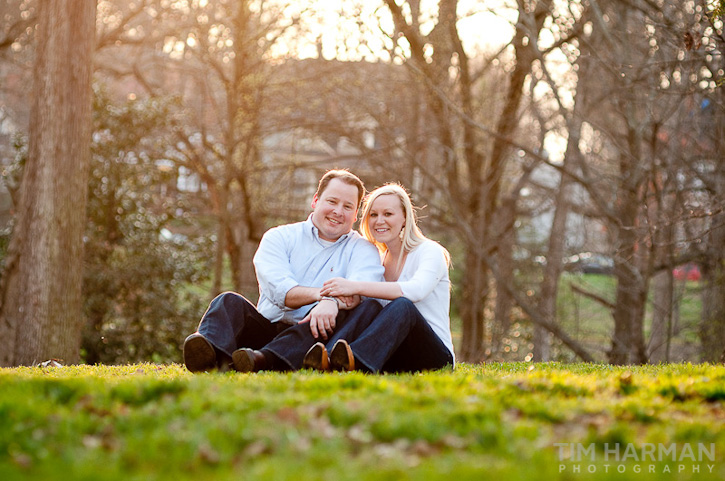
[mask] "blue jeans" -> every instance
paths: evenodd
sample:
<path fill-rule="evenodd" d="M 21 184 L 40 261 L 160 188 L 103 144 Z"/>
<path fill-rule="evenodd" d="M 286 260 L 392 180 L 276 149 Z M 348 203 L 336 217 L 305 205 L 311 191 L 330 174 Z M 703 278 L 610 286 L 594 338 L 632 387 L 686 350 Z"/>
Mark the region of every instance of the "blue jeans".
<path fill-rule="evenodd" d="M 240 348 L 249 348 L 262 351 L 267 357 L 271 354 L 274 358 L 273 367 L 280 370 L 296 370 L 301 368 L 304 356 L 311 346 L 321 339 L 315 339 L 311 333 L 309 323 L 293 324 L 278 322 L 272 323 L 257 311 L 256 307 L 244 297 L 234 292 L 225 292 L 213 299 L 200 322 L 198 330 L 222 355 L 218 357 L 218 363 L 229 362 L 233 352 Z M 336 328 L 329 340 L 333 342 L 345 336 L 358 337 L 365 325 L 364 320 L 374 318 L 382 308 L 376 300 L 367 300 L 352 310 L 340 310 L 336 320 Z"/>
<path fill-rule="evenodd" d="M 357 336 L 346 338 L 358 363 L 372 372 L 412 372 L 439 369 L 453 364 L 453 358 L 450 351 L 435 333 L 411 301 L 402 297 L 390 302 L 375 318 L 361 319 L 362 325 L 350 330 L 363 333 Z"/>
<path fill-rule="evenodd" d="M 280 333 L 292 326 L 292 324 L 278 322 L 274 324 L 260 314 L 252 303 L 242 296 L 234 292 L 224 292 L 213 299 L 202 318 L 198 327 L 198 332 L 204 336 L 216 349 L 230 358 L 235 350 L 242 347 L 260 349 Z"/>
<path fill-rule="evenodd" d="M 312 336 L 309 323 L 298 324 L 287 329 L 277 336 L 260 350 L 266 354 L 271 353 L 284 364 L 276 363 L 279 369 L 286 369 L 297 370 L 301 368 L 306 352 L 317 342 L 327 343 L 328 351 L 338 339 L 358 338 L 372 319 L 381 312 L 382 307 L 376 300 L 367 299 L 354 309 L 350 310 L 340 310 L 336 319 L 336 328 L 326 341 L 320 337 L 316 339 Z"/>

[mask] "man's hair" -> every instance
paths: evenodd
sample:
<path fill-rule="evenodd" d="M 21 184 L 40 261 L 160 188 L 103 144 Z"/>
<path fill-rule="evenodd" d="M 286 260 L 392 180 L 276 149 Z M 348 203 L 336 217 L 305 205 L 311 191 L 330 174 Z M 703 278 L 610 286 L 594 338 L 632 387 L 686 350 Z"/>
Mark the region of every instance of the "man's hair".
<path fill-rule="evenodd" d="M 338 179 L 347 184 L 357 187 L 358 191 L 358 202 L 357 207 L 359 207 L 365 194 L 365 188 L 361 179 L 346 169 L 334 169 L 326 172 L 322 177 L 319 182 L 316 195 L 318 199 L 327 187 L 331 180 Z"/>

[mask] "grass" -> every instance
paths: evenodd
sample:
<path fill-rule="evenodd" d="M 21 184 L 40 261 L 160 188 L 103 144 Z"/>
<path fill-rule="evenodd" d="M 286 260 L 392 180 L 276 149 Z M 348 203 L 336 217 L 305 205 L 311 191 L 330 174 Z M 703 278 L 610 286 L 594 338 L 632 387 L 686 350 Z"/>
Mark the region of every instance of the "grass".
<path fill-rule="evenodd" d="M 459 365 L 456 370 L 410 375 L 323 374 L 314 372 L 242 374 L 236 373 L 191 375 L 180 365 L 84 366 L 0 369 L 0 480 L 88 480 L 295 479 L 389 480 L 410 479 L 592 479 L 724 479 L 725 468 L 725 366 L 681 364 L 622 368 L 596 364 L 513 364 Z M 631 453 L 657 445 L 676 449 L 677 460 L 634 459 Z M 699 446 L 714 450 L 714 459 L 697 460 Z M 620 460 L 605 460 L 606 450 L 620 446 Z M 695 458 L 678 459 L 691 447 Z"/>

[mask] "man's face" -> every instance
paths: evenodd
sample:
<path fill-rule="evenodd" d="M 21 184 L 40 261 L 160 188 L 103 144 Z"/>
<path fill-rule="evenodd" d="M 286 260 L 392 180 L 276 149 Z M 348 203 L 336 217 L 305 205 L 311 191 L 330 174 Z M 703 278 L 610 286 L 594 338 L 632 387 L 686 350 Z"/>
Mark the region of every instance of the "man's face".
<path fill-rule="evenodd" d="M 335 241 L 341 236 L 350 232 L 357 217 L 358 197 L 358 190 L 356 186 L 348 184 L 337 178 L 331 180 L 325 189 L 319 196 L 315 195 L 312 202 L 313 213 L 312 221 L 319 231 L 320 238 L 327 241 Z"/>

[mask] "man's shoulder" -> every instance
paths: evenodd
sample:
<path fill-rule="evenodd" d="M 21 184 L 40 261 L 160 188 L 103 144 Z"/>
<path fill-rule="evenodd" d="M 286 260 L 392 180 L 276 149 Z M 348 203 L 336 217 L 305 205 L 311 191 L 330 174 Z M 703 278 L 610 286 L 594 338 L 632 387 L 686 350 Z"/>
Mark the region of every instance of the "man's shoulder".
<path fill-rule="evenodd" d="M 347 239 L 348 243 L 358 245 L 368 245 L 372 246 L 372 244 L 355 230 L 351 230 L 349 234 L 347 234 Z"/>
<path fill-rule="evenodd" d="M 350 249 L 370 251 L 369 252 L 378 255 L 378 249 L 369 241 L 357 232 L 358 231 L 353 230 L 348 235 L 347 244 Z"/>
<path fill-rule="evenodd" d="M 265 232 L 264 236 L 274 236 L 279 235 L 288 236 L 300 234 L 304 231 L 306 227 L 307 221 L 302 221 L 291 223 L 278 225 L 269 229 Z"/>

